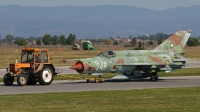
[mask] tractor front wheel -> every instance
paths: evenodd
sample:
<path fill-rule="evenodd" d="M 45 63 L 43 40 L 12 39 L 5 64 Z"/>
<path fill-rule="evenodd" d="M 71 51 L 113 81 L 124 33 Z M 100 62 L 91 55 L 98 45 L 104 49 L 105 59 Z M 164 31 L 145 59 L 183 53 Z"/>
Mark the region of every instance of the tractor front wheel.
<path fill-rule="evenodd" d="M 27 76 L 24 74 L 19 74 L 17 78 L 17 82 L 19 86 L 25 86 L 27 83 Z"/>
<path fill-rule="evenodd" d="M 9 86 L 11 86 L 12 85 L 14 81 L 14 77 L 10 76 L 10 74 L 8 73 L 6 74 L 5 74 L 3 79 L 4 83 L 4 85 Z"/>

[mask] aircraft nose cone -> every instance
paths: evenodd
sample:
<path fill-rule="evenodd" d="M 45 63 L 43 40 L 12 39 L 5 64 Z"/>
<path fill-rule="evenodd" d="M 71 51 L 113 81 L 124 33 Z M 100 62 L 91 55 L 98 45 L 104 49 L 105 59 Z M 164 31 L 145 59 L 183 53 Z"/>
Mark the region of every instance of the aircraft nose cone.
<path fill-rule="evenodd" d="M 74 69 L 75 70 L 79 73 L 82 73 L 84 69 L 83 63 L 79 61 L 80 62 L 78 62 L 74 65 L 70 67 L 70 69 Z"/>

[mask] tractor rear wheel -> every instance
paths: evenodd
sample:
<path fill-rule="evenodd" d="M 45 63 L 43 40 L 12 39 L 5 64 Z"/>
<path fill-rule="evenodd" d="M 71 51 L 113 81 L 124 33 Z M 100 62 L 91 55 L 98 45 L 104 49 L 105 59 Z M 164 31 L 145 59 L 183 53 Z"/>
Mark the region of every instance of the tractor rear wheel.
<path fill-rule="evenodd" d="M 12 85 L 14 81 L 14 77 L 10 76 L 10 74 L 8 73 L 6 74 L 5 74 L 3 79 L 4 83 L 4 85 L 9 86 L 11 86 Z"/>
<path fill-rule="evenodd" d="M 54 72 L 51 66 L 43 66 L 43 69 L 39 72 L 38 76 L 39 74 L 39 81 L 40 85 L 50 85 L 52 83 L 53 79 Z"/>
<path fill-rule="evenodd" d="M 17 82 L 19 86 L 25 86 L 27 83 L 27 76 L 24 74 L 19 74 L 17 77 Z"/>

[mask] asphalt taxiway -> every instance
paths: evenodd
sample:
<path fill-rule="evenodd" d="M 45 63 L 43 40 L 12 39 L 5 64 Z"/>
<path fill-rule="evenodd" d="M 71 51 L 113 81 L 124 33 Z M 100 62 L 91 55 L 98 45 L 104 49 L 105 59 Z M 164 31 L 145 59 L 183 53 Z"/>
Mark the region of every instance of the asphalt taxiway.
<path fill-rule="evenodd" d="M 107 80 L 103 83 L 88 83 L 84 80 L 69 81 L 69 80 L 58 81 L 54 81 L 51 85 L 42 86 L 37 83 L 36 85 L 32 86 L 26 85 L 28 86 L 18 86 L 16 82 L 12 85 L 14 86 L 6 86 L 2 83 L 0 83 L 0 95 L 11 94 L 25 94 L 40 93 L 44 93 L 63 92 L 71 92 L 90 91 L 109 90 L 126 90 L 141 89 L 160 88 L 167 88 L 186 87 L 193 87 L 200 86 L 200 76 L 185 76 L 183 77 L 160 77 L 158 81 L 156 82 L 151 82 L 149 78 L 145 79 L 138 80 L 124 81 L 118 81 L 116 82 L 111 80 Z"/>

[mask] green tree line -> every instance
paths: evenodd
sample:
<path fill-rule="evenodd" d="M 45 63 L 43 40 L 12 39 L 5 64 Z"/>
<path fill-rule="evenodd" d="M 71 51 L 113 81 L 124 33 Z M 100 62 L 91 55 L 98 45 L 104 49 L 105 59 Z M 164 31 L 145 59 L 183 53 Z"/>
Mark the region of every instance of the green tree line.
<path fill-rule="evenodd" d="M 29 42 L 31 42 L 35 41 L 37 45 L 43 45 L 41 44 L 48 45 L 72 45 L 74 44 L 76 39 L 76 35 L 74 34 L 69 34 L 69 35 L 66 39 L 65 35 L 56 36 L 58 35 L 51 36 L 50 34 L 46 34 L 42 37 L 35 37 L 31 36 L 30 38 L 16 37 L 15 37 L 11 35 L 6 35 L 6 37 L 4 39 L 0 40 L 1 43 L 5 43 L 4 42 L 11 44 L 16 44 L 20 46 L 24 46 L 25 45 Z M 161 44 L 161 43 L 172 35 L 173 34 L 169 34 L 157 33 L 155 34 L 146 36 L 138 36 L 134 37 L 130 36 L 129 37 L 131 40 L 132 38 L 131 45 L 136 46 L 137 44 L 139 45 L 136 39 L 147 40 L 149 40 L 148 44 L 153 46 L 154 42 L 157 42 L 157 44 Z M 190 37 L 188 41 L 187 40 L 187 45 L 190 46 L 196 46 L 200 45 L 199 41 L 198 39 L 200 38 Z M 91 39 L 91 42 L 105 42 L 106 45 L 110 45 L 111 44 L 110 40 L 114 40 L 113 36 L 108 39 L 102 39 L 104 38 L 96 39 Z M 118 45 L 120 44 L 116 41 L 114 41 L 113 45 Z"/>
<path fill-rule="evenodd" d="M 31 42 L 35 41 L 37 45 L 43 45 L 41 44 L 48 45 L 73 45 L 75 43 L 76 35 L 74 34 L 69 34 L 69 35 L 66 39 L 65 35 L 56 36 L 58 35 L 51 36 L 50 34 L 46 34 L 42 37 L 33 38 L 35 37 L 31 36 L 32 37 L 25 39 L 27 38 L 19 37 L 15 37 L 11 35 L 6 35 L 5 39 L 2 40 L 3 43 L 16 44 L 20 46 L 24 46 L 25 45 L 29 42 Z"/>

